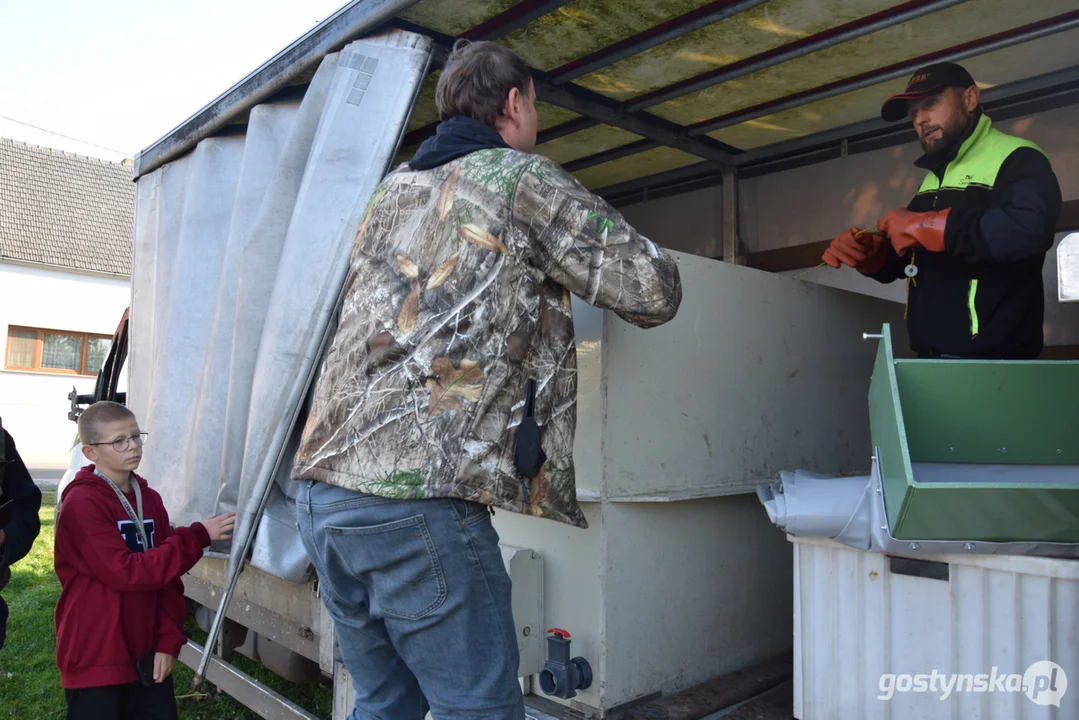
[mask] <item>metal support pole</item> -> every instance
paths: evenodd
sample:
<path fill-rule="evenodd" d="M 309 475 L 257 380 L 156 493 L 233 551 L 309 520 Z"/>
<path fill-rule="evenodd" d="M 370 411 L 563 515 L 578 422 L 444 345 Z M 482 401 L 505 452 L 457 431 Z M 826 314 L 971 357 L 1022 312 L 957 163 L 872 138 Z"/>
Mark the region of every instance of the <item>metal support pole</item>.
<path fill-rule="evenodd" d="M 722 226 L 723 248 L 722 257 L 725 262 L 739 264 L 740 258 L 740 252 L 738 233 L 738 190 L 736 168 L 724 169 L 722 176 Z"/>
<path fill-rule="evenodd" d="M 207 658 L 207 677 L 214 685 L 263 718 L 278 720 L 318 720 L 318 718 L 268 687 L 225 662 L 211 657 L 206 649 L 190 641 L 181 648 L 179 660 L 192 669 L 204 663 L 202 659 Z"/>

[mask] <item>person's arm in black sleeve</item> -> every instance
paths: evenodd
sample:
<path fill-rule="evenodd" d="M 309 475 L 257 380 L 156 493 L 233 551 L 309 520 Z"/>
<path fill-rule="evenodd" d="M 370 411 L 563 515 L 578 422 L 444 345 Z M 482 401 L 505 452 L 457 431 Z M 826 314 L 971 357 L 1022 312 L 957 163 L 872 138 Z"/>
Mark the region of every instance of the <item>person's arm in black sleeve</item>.
<path fill-rule="evenodd" d="M 1033 148 L 1020 148 L 1011 153 L 1000 168 L 991 197 L 991 206 L 986 209 L 951 209 L 945 229 L 945 248 L 948 253 L 971 262 L 1006 264 L 1041 255 L 1050 249 L 1061 209 L 1062 199 L 1058 182 L 1047 157 Z"/>
<path fill-rule="evenodd" d="M 41 492 L 34 483 L 26 467 L 18 453 L 13 438 L 4 430 L 2 441 L 6 443 L 5 464 L 3 475 L 3 492 L 0 496 L 0 504 L 11 502 L 9 506 L 0 511 L 0 518 L 10 518 L 0 530 L 0 569 L 6 568 L 24 557 L 30 550 L 40 531 L 39 511 L 41 503 Z"/>
<path fill-rule="evenodd" d="M 904 268 L 909 263 L 909 259 L 902 258 L 895 252 L 890 243 L 883 243 L 884 250 L 887 254 L 887 258 L 881 268 L 875 272 L 871 273 L 862 273 L 866 276 L 884 284 L 890 283 L 905 276 Z"/>

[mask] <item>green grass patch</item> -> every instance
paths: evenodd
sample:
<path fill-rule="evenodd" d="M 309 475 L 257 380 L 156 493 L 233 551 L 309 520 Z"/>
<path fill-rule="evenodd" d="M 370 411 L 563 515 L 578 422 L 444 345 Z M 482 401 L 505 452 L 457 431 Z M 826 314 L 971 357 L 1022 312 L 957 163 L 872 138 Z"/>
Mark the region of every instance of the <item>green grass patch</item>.
<path fill-rule="evenodd" d="M 10 609 L 6 646 L 0 652 L 0 720 L 62 720 L 66 712 L 66 704 L 55 662 L 55 639 L 54 610 L 61 590 L 53 568 L 54 520 L 55 493 L 43 493 L 41 512 L 41 532 L 31 552 L 12 568 L 12 579 L 2 594 Z M 180 717 L 186 720 L 257 720 L 258 716 L 206 682 L 195 695 L 190 689 L 193 671 L 179 662 L 173 675 Z M 231 664 L 318 717 L 329 717 L 332 709 L 332 689 L 329 684 L 297 685 L 279 677 L 260 665 L 237 654 Z M 204 643 L 204 634 L 189 617 L 186 627 L 189 637 L 200 645 Z"/>
<path fill-rule="evenodd" d="M 65 702 L 55 662 L 55 641 L 54 612 L 60 589 L 53 567 L 54 511 L 55 494 L 45 493 L 40 512 L 41 532 L 29 554 L 11 568 L 11 581 L 2 593 L 10 611 L 5 647 L 0 652 L 0 717 L 22 720 L 64 718 Z"/>

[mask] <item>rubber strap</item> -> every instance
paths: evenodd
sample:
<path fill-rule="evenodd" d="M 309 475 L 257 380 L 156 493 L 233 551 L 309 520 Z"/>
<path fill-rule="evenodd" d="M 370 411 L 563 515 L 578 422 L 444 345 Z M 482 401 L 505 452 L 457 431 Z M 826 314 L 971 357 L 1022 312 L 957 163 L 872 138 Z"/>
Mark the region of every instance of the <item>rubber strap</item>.
<path fill-rule="evenodd" d="M 132 476 L 131 481 L 136 498 L 137 512 L 132 509 L 124 494 L 116 484 L 109 478 L 95 469 L 95 474 L 99 477 L 105 480 L 114 491 L 129 518 L 135 525 L 143 546 L 144 551 L 148 551 L 150 547 L 143 520 L 143 507 L 141 490 L 137 480 Z"/>

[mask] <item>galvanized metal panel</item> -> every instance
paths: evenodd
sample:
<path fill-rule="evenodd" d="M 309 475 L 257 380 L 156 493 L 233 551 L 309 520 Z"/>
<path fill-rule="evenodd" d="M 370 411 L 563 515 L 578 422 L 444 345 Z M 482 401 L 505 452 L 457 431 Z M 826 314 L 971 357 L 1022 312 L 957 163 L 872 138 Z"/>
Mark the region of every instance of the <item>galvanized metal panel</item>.
<path fill-rule="evenodd" d="M 904 77 L 772 114 L 709 133 L 710 137 L 743 149 L 755 148 L 823 131 L 879 116 L 880 107 L 886 98 L 902 90 L 906 82 Z M 961 63 L 983 87 L 991 87 L 1062 69 L 1076 64 L 1079 60 L 1076 50 L 1079 45 L 1079 31 L 1071 30 L 1027 43 L 965 59 Z"/>
<path fill-rule="evenodd" d="M 1046 0 L 1036 3 L 1016 3 L 1012 0 L 969 0 L 959 5 L 806 55 L 745 76 L 665 103 L 650 109 L 655 114 L 681 124 L 690 124 L 781 98 L 946 48 L 951 47 L 1050 17 L 1074 9 L 1075 0 Z M 840 118 L 841 122 L 852 122 L 855 118 Z M 1030 70 L 1023 68 L 1024 76 L 1030 76 Z"/>
<path fill-rule="evenodd" d="M 769 481 L 781 470 L 798 468 L 826 474 L 864 473 L 869 468 L 871 451 L 867 397 L 876 344 L 863 341 L 862 332 L 874 332 L 886 321 L 902 327 L 902 305 L 698 257 L 677 254 L 685 295 L 677 318 L 665 325 L 645 331 L 607 317 L 604 357 L 607 423 L 604 443 L 605 493 L 614 499 L 687 493 L 721 495 L 753 491 L 757 483 Z"/>
<path fill-rule="evenodd" d="M 579 85 L 619 100 L 626 100 L 677 82 L 751 57 L 803 38 L 858 19 L 898 4 L 895 0 L 831 0 L 807 3 L 802 0 L 771 0 L 762 5 L 597 71 L 576 81 Z"/>
<path fill-rule="evenodd" d="M 755 497 L 739 496 L 663 504 L 632 504 L 612 503 L 604 505 L 604 631 L 606 648 L 603 707 L 609 709 L 661 690 L 669 695 L 784 652 L 792 646 L 791 554 L 784 537 L 769 521 Z"/>

